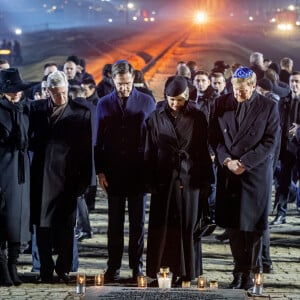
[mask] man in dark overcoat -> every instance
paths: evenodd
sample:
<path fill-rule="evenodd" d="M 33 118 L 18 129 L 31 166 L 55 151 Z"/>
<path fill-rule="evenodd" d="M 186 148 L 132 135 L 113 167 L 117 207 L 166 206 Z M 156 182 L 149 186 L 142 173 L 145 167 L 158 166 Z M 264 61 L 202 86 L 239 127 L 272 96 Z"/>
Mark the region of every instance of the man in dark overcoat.
<path fill-rule="evenodd" d="M 20 251 L 21 243 L 27 242 L 30 238 L 29 223 L 30 202 L 29 199 L 29 184 L 30 180 L 29 171 L 28 138 L 29 116 L 29 103 L 23 96 L 23 90 L 30 87 L 30 83 L 25 83 L 21 78 L 17 69 L 13 68 L 10 68 L 0 71 L 0 93 L 2 93 L 0 99 L 0 285 L 9 286 L 14 284 L 19 286 L 22 282 L 18 276 L 16 264 Z"/>
<path fill-rule="evenodd" d="M 228 229 L 231 249 L 235 265 L 233 274 L 234 279 L 230 287 L 247 289 L 253 286 L 253 278 L 261 244 L 261 238 L 263 231 L 267 228 L 268 208 L 271 190 L 272 178 L 272 167 L 276 142 L 279 137 L 280 128 L 277 104 L 272 100 L 260 95 L 255 91 L 256 83 L 256 75 L 252 70 L 246 67 L 240 67 L 235 72 L 232 79 L 234 93 L 226 95 L 217 99 L 215 114 L 212 124 L 212 130 L 210 134 L 211 143 L 216 150 L 216 157 L 218 165 L 217 177 L 216 220 L 217 224 Z"/>
<path fill-rule="evenodd" d="M 31 172 L 32 187 L 31 192 L 31 205 L 32 217 L 31 222 L 37 226 L 37 242 L 41 264 L 40 271 L 41 280 L 45 282 L 53 282 L 53 270 L 64 281 L 68 281 L 68 274 L 72 266 L 74 229 L 76 217 L 77 197 L 82 194 L 91 182 L 93 163 L 92 130 L 92 124 L 91 111 L 87 102 L 68 98 L 68 83 L 65 74 L 59 70 L 47 76 L 47 88 L 51 98 L 33 102 L 31 108 L 30 127 L 31 149 L 33 153 Z M 54 240 L 58 254 L 55 264 L 52 259 L 52 247 Z"/>
<path fill-rule="evenodd" d="M 145 192 L 144 177 L 144 165 L 143 160 L 146 130 L 146 120 L 155 108 L 155 104 L 152 97 L 136 90 L 133 85 L 134 75 L 134 70 L 130 63 L 122 60 L 115 63 L 112 68 L 112 76 L 115 86 L 114 91 L 100 99 L 97 106 L 96 123 L 95 164 L 100 186 L 107 192 L 108 200 L 108 268 L 105 274 L 105 281 L 117 281 L 119 277 L 124 245 L 124 230 L 125 204 L 128 203 L 129 225 L 129 266 L 132 270 L 132 276 L 135 280 L 138 275 L 142 274 L 142 268 L 143 264 L 142 257 L 144 245 Z"/>
<path fill-rule="evenodd" d="M 278 193 L 278 199 L 276 217 L 269 225 L 278 225 L 286 223 L 286 217 L 288 202 L 289 189 L 292 179 L 293 172 L 296 172 L 299 177 L 299 155 L 296 136 L 296 132 L 299 131 L 300 125 L 300 108 L 299 104 L 300 94 L 300 71 L 294 71 L 290 76 L 290 87 L 291 91 L 288 96 L 280 99 L 279 104 L 280 121 L 282 130 L 281 141 L 281 147 L 279 159 L 280 161 L 280 168 L 277 193 Z"/>
<path fill-rule="evenodd" d="M 208 195 L 208 191 L 213 180 L 212 162 L 208 151 L 207 138 L 207 124 L 205 116 L 196 106 L 195 102 L 188 100 L 189 92 L 187 82 L 183 76 L 175 76 L 166 88 L 167 100 L 161 103 L 154 113 L 149 117 L 145 157 L 149 171 L 149 182 L 152 191 L 148 231 L 147 250 L 147 276 L 155 278 L 161 266 L 168 266 L 174 275 L 174 282 L 179 285 L 183 281 L 192 281 L 198 276 L 197 255 L 195 248 L 194 237 L 199 219 L 201 193 Z"/>

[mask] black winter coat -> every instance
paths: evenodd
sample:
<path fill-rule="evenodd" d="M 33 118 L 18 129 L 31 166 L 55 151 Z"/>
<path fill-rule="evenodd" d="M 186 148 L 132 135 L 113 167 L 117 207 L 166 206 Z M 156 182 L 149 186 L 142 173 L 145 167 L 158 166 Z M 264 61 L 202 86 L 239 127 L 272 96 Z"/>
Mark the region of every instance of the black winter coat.
<path fill-rule="evenodd" d="M 30 175 L 29 172 L 30 166 L 29 162 L 28 147 L 29 108 L 29 103 L 25 100 L 15 103 L 10 102 L 5 98 L 1 98 L 0 101 L 0 240 L 7 240 L 10 242 L 26 242 L 30 239 L 29 222 L 30 203 L 29 198 Z"/>
<path fill-rule="evenodd" d="M 273 175 L 273 163 L 276 147 L 280 138 L 280 131 L 278 107 L 276 102 L 254 92 L 251 105 L 239 129 L 236 120 L 236 114 L 237 102 L 231 93 L 217 99 L 215 114 L 212 124 L 212 131 L 210 134 L 211 144 L 216 150 L 216 156 L 218 165 L 217 176 L 216 213 L 216 221 L 219 226 L 230 228 L 235 228 L 244 231 L 263 231 L 267 226 L 268 209 Z M 240 160 L 247 170 L 241 175 L 236 175 L 230 171 L 222 164 L 227 157 Z"/>
<path fill-rule="evenodd" d="M 185 108 L 181 111 L 173 124 L 168 114 L 168 106 L 165 100 L 151 115 L 148 122 L 148 129 L 145 153 L 145 158 L 148 164 L 149 176 L 149 183 L 152 189 L 147 248 L 147 276 L 155 277 L 161 266 L 169 266 L 175 276 L 183 276 L 192 281 L 196 276 L 196 262 L 193 237 L 199 217 L 200 203 L 199 199 L 201 190 L 206 188 L 213 180 L 212 164 L 207 145 L 207 124 L 204 114 L 196 108 L 194 103 L 189 102 Z"/>
<path fill-rule="evenodd" d="M 59 226 L 60 224 L 64 224 L 73 227 L 75 224 L 77 201 L 77 197 L 82 194 L 91 183 L 93 171 L 92 122 L 91 111 L 90 106 L 85 99 L 77 98 L 68 103 L 59 119 L 52 125 L 50 119 L 53 104 L 50 99 L 36 101 L 32 103 L 30 122 L 31 149 L 33 153 L 31 169 L 31 197 L 32 223 L 45 227 Z"/>

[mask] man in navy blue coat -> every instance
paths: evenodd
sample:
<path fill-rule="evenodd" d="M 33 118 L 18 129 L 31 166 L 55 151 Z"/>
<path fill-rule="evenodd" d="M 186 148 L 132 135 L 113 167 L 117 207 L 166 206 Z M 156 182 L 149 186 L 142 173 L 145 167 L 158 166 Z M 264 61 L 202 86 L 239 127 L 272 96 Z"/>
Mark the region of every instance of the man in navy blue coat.
<path fill-rule="evenodd" d="M 218 98 L 216 102 L 215 114 L 212 122 L 211 143 L 216 151 L 216 157 L 218 165 L 217 178 L 216 213 L 216 224 L 228 229 L 231 250 L 235 265 L 233 273 L 234 279 L 230 286 L 234 288 L 240 288 L 247 289 L 253 287 L 253 273 L 258 271 L 256 267 L 259 256 L 263 231 L 267 228 L 268 209 L 272 182 L 272 168 L 276 143 L 280 133 L 279 117 L 277 103 L 272 100 L 260 95 L 255 91 L 256 83 L 256 75 L 252 70 L 246 67 L 239 67 L 232 77 L 233 93 Z"/>
<path fill-rule="evenodd" d="M 127 199 L 129 218 L 129 265 L 132 270 L 133 279 L 142 274 L 143 263 L 142 258 L 144 243 L 145 194 L 144 176 L 145 169 L 143 159 L 145 142 L 146 126 L 146 120 L 155 108 L 155 103 L 151 97 L 138 91 L 133 87 L 134 69 L 127 61 L 122 60 L 115 63 L 112 68 L 112 76 L 115 86 L 113 92 L 101 98 L 97 106 L 95 148 L 95 156 L 96 174 L 98 174 L 99 183 L 103 190 L 107 192 L 108 200 L 108 268 L 105 274 L 105 282 L 117 281 L 120 276 L 121 263 L 124 246 L 124 229 L 125 205 Z"/>

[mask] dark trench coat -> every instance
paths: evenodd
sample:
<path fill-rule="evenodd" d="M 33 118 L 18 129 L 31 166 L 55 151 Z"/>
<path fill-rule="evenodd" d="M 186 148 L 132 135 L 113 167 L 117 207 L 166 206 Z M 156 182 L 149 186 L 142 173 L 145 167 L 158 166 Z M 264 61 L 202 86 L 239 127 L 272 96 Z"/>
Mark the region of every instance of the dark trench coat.
<path fill-rule="evenodd" d="M 149 119 L 145 153 L 145 157 L 149 171 L 148 181 L 152 190 L 147 243 L 147 276 L 155 278 L 160 266 L 168 266 L 175 276 L 183 276 L 191 280 L 197 276 L 196 271 L 196 261 L 193 236 L 199 216 L 199 196 L 202 187 L 207 187 L 213 180 L 212 162 L 208 152 L 207 141 L 207 124 L 204 114 L 195 108 L 194 103 L 189 103 L 179 114 L 173 125 L 166 111 L 168 104 L 165 102 L 159 106 Z"/>
<path fill-rule="evenodd" d="M 50 125 L 50 117 L 52 110 L 52 101 L 48 99 L 32 102 L 30 122 L 30 148 L 33 152 L 31 168 L 31 223 L 45 227 L 53 227 L 62 225 L 74 227 L 75 223 L 77 202 L 77 197 L 82 194 L 91 183 L 93 167 L 92 126 L 91 108 L 89 103 L 83 98 L 77 98 L 74 100 L 70 100 L 61 116 L 54 125 Z"/>
<path fill-rule="evenodd" d="M 30 205 L 29 198 L 29 187 L 30 183 L 28 147 L 29 108 L 30 107 L 26 99 L 14 104 L 2 97 L 0 100 L 0 190 L 0 208 L 0 239 L 12 242 L 26 242 L 30 239 L 29 222 Z"/>
<path fill-rule="evenodd" d="M 216 149 L 216 156 L 218 164 L 217 179 L 216 212 L 216 221 L 219 226 L 238 229 L 244 231 L 263 231 L 268 226 L 267 221 L 269 208 L 269 204 L 273 174 L 273 163 L 277 142 L 280 137 L 280 129 L 278 108 L 276 102 L 254 92 L 253 96 L 253 101 L 239 129 L 238 129 L 235 116 L 236 112 L 237 102 L 231 93 L 217 99 L 216 106 L 216 113 L 212 123 L 211 139 L 210 142 Z M 240 175 L 236 175 L 223 166 L 223 161 L 228 157 L 235 159 L 239 159 L 246 166 L 246 171 Z"/>

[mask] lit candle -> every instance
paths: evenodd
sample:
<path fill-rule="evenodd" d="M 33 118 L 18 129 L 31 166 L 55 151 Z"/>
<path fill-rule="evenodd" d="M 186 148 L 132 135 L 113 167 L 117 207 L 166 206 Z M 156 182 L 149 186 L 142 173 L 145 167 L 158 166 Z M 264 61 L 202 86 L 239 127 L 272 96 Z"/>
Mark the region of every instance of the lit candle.
<path fill-rule="evenodd" d="M 103 286 L 104 284 L 104 274 L 102 273 L 98 273 L 100 274 L 95 275 L 95 285 L 98 286 Z"/>
<path fill-rule="evenodd" d="M 146 276 L 138 276 L 137 279 L 138 287 L 141 288 L 146 288 L 147 286 L 147 280 Z"/>
<path fill-rule="evenodd" d="M 198 285 L 197 283 L 198 288 L 203 289 L 204 289 L 206 284 L 205 279 L 203 276 L 199 276 L 198 279 Z"/>
<path fill-rule="evenodd" d="M 253 293 L 256 294 L 261 295 L 263 292 L 263 275 L 262 273 L 259 273 L 255 274 L 255 280 L 253 289 Z"/>
<path fill-rule="evenodd" d="M 85 273 L 79 273 L 77 274 L 76 285 L 76 293 L 79 294 L 83 294 L 85 293 L 85 289 L 86 277 Z"/>
<path fill-rule="evenodd" d="M 170 271 L 168 267 L 163 267 L 159 269 L 161 270 L 160 271 L 157 275 L 158 283 L 159 288 L 165 288 L 163 289 L 170 288 L 171 288 L 172 277 L 172 273 Z"/>
<path fill-rule="evenodd" d="M 162 277 L 160 278 L 158 278 L 158 282 L 159 288 L 171 288 L 171 279 L 166 277 L 167 278 Z"/>
<path fill-rule="evenodd" d="M 210 288 L 213 289 L 218 289 L 218 281 L 210 281 Z"/>
<path fill-rule="evenodd" d="M 190 286 L 191 282 L 189 281 L 182 281 L 182 288 L 190 288 Z"/>

